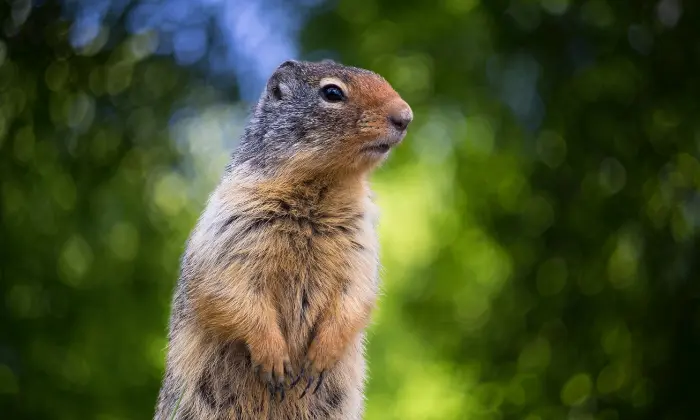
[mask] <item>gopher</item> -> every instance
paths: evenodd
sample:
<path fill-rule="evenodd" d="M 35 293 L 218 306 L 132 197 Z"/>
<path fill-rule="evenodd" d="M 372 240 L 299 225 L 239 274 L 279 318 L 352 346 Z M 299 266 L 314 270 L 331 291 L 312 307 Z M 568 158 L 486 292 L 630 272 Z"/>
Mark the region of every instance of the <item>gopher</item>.
<path fill-rule="evenodd" d="M 172 304 L 165 373 L 156 408 L 155 419 L 334 419 L 353 420 L 362 418 L 365 374 L 364 334 L 378 295 L 378 244 L 376 232 L 376 213 L 367 179 L 369 173 L 385 160 L 391 149 L 401 142 L 413 117 L 412 110 L 387 81 L 374 72 L 329 61 L 313 62 L 290 60 L 281 64 L 270 77 L 222 177 L 188 239 Z"/>

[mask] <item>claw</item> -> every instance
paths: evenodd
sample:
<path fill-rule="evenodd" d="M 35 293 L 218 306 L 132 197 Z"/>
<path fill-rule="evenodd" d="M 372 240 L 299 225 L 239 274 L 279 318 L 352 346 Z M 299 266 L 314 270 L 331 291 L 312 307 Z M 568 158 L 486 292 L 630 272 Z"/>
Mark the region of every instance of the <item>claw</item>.
<path fill-rule="evenodd" d="M 270 371 L 265 371 L 262 365 L 253 365 L 253 373 L 260 379 L 269 392 L 270 398 L 270 402 L 277 402 L 277 395 L 279 392 L 279 401 L 280 403 L 284 401 L 286 397 L 286 392 L 287 384 L 293 379 L 293 372 L 291 364 L 289 361 L 283 361 L 283 371 L 280 373 L 274 369 Z M 261 403 L 262 405 L 265 399 L 264 394 Z"/>
<path fill-rule="evenodd" d="M 312 394 L 316 394 L 316 393 L 322 384 L 324 377 L 325 371 L 322 371 L 319 375 L 318 381 L 316 386 L 313 391 Z"/>
<path fill-rule="evenodd" d="M 311 386 L 313 384 L 314 380 L 313 376 L 310 375 L 307 379 L 307 384 L 304 390 L 300 396 L 299 399 L 303 398 L 304 397 Z"/>
<path fill-rule="evenodd" d="M 294 388 L 299 382 L 304 375 L 305 371 L 305 368 L 302 368 L 298 376 L 293 381 L 290 386 L 290 389 Z"/>

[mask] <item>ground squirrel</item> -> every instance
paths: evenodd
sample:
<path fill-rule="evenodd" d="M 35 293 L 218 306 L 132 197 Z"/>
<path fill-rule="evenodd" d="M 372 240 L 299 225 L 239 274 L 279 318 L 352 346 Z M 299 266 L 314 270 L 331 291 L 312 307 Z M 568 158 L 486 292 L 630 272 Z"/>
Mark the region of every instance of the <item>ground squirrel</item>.
<path fill-rule="evenodd" d="M 223 176 L 189 238 L 181 263 L 181 273 L 173 298 L 165 376 L 158 399 L 155 419 L 169 419 L 176 410 L 176 419 L 333 419 L 354 420 L 362 417 L 365 372 L 364 333 L 378 294 L 378 246 L 375 230 L 376 214 L 366 177 L 402 139 L 413 116 L 411 108 L 382 77 L 373 72 L 328 61 L 317 62 L 286 61 L 271 76 Z"/>

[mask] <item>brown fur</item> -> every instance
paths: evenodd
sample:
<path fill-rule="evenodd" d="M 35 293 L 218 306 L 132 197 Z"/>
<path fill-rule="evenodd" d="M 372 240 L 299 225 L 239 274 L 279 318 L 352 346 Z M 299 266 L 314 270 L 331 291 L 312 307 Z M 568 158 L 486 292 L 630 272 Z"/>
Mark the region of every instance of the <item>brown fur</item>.
<path fill-rule="evenodd" d="M 369 74 L 360 74 L 345 78 L 350 100 L 347 105 L 359 110 L 353 135 L 340 133 L 339 146 L 320 159 L 313 151 L 299 150 L 271 175 L 264 175 L 249 165 L 237 165 L 214 191 L 189 240 L 182 264 L 182 279 L 175 296 L 166 371 L 155 419 L 169 419 L 179 399 L 178 419 L 361 419 L 365 370 L 363 351 L 364 330 L 370 319 L 378 291 L 377 239 L 375 232 L 376 211 L 365 176 L 379 161 L 361 154 L 362 145 L 386 135 L 386 108 L 406 105 L 384 80 Z M 268 393 L 270 384 L 284 383 L 286 398 L 282 401 Z M 305 368 L 297 386 L 290 389 L 292 379 Z M 316 393 L 312 393 L 322 375 L 323 379 Z M 300 398 L 308 383 L 311 388 Z"/>

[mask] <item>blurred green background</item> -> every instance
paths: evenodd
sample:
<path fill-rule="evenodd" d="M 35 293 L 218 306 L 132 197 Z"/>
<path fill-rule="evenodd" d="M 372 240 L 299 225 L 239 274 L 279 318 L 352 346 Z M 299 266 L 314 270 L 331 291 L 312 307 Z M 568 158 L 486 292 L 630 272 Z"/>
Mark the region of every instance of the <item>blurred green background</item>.
<path fill-rule="evenodd" d="M 384 293 L 370 330 L 366 419 L 697 419 L 696 397 L 700 396 L 700 270 L 697 247 L 700 227 L 700 7 L 695 1 L 531 0 L 247 0 L 76 0 L 54 1 L 0 0 L 0 417 L 4 419 L 145 419 L 151 417 L 162 373 L 170 299 L 184 242 L 236 144 L 249 108 L 272 69 L 286 58 L 331 58 L 382 73 L 414 108 L 415 120 L 404 143 L 372 178 L 380 206 Z"/>

